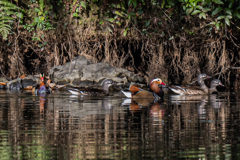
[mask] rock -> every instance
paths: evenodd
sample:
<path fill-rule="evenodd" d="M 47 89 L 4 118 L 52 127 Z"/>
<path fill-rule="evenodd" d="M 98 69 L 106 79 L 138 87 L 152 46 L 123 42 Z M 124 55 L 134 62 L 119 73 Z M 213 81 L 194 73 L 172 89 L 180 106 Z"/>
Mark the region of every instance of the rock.
<path fill-rule="evenodd" d="M 11 90 L 19 90 L 24 88 L 28 86 L 36 86 L 37 82 L 38 84 L 37 80 L 37 78 L 36 80 L 33 76 L 29 76 L 24 78 L 19 78 L 12 80 L 7 83 L 6 88 L 7 88 Z"/>
<path fill-rule="evenodd" d="M 22 78 L 21 81 L 23 89 L 24 88 L 28 86 L 36 86 L 37 83 L 36 80 L 31 77 L 25 77 L 27 78 Z"/>
<path fill-rule="evenodd" d="M 12 80 L 7 83 L 7 88 L 11 90 L 18 90 L 22 89 L 21 78 L 17 78 L 17 79 Z"/>
<path fill-rule="evenodd" d="M 7 83 L 9 81 L 4 77 L 0 77 L 0 82 Z"/>
<path fill-rule="evenodd" d="M 135 75 L 126 69 L 122 68 L 113 67 L 108 63 L 100 62 L 102 63 L 93 63 L 93 61 L 89 60 L 84 56 L 80 56 L 75 58 L 72 62 L 68 62 L 66 65 L 53 67 L 49 72 L 50 79 L 55 83 L 59 84 L 63 84 L 72 83 L 73 86 L 79 86 L 77 87 L 88 86 L 99 86 L 99 85 L 104 79 L 109 78 L 114 80 L 115 82 L 120 83 L 139 82 L 143 82 L 143 78 Z"/>

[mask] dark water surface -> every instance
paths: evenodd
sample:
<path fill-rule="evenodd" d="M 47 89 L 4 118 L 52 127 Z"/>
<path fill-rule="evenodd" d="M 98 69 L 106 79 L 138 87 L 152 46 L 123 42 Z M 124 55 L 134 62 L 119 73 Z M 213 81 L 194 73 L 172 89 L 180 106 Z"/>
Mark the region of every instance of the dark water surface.
<path fill-rule="evenodd" d="M 26 92 L 12 92 L 4 90 L 0 90 L 0 160 L 19 159 L 67 159 L 71 160 L 84 159 L 240 159 L 240 100 L 236 93 L 229 93 L 207 96 L 182 96 L 171 94 L 166 94 L 164 101 L 150 104 L 142 99 L 135 103 L 118 96 L 99 98 L 84 98 L 71 96 L 67 91 L 56 92 L 46 96 L 36 96 Z"/>

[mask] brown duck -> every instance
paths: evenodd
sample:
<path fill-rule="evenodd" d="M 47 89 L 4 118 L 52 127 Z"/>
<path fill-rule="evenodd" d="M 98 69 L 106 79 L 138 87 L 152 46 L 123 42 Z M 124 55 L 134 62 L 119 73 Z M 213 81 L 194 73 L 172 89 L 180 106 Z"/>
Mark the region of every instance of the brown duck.
<path fill-rule="evenodd" d="M 208 89 L 207 87 L 207 90 L 199 87 L 185 87 L 175 86 L 169 87 L 170 89 L 176 93 L 180 94 L 181 95 L 193 95 L 206 94 L 210 94 L 214 92 L 217 92 L 216 86 L 224 86 L 219 79 L 215 79 L 213 80 L 212 80 L 210 84 L 210 88 Z"/>
<path fill-rule="evenodd" d="M 92 88 L 88 88 L 84 87 L 78 88 L 67 87 L 66 89 L 70 92 L 75 95 L 88 96 L 101 96 L 108 95 L 109 93 L 109 87 L 113 85 L 116 85 L 112 79 L 108 79 L 104 80 L 102 85 L 102 89 Z"/>

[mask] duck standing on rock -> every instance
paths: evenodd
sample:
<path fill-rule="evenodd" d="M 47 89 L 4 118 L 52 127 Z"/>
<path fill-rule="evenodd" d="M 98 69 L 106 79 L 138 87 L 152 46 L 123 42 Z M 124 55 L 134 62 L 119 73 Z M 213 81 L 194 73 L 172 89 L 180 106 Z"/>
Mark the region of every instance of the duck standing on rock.
<path fill-rule="evenodd" d="M 102 84 L 102 89 L 93 88 L 89 88 L 83 87 L 79 88 L 67 87 L 66 89 L 70 92 L 75 95 L 88 96 L 104 96 L 109 94 L 109 87 L 113 85 L 116 85 L 114 81 L 111 79 L 105 79 Z"/>
<path fill-rule="evenodd" d="M 154 78 L 150 83 L 150 87 L 149 85 L 150 90 L 144 90 L 140 88 L 136 85 L 134 85 L 134 84 L 129 87 L 129 91 L 121 91 L 127 98 L 140 99 L 149 99 L 149 101 L 158 100 L 163 99 L 164 93 L 162 89 L 162 88 L 159 87 L 159 85 L 166 85 L 165 82 L 164 84 L 160 78 Z"/>

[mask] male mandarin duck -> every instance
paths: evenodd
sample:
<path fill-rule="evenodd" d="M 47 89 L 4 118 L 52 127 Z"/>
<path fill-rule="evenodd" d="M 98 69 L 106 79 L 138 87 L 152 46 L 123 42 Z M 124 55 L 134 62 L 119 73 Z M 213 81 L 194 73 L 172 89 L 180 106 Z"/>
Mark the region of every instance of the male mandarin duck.
<path fill-rule="evenodd" d="M 181 95 L 197 95 L 206 94 L 210 94 L 214 92 L 217 92 L 216 86 L 224 86 L 219 79 L 215 79 L 213 80 L 212 80 L 210 84 L 210 88 L 206 90 L 203 89 L 198 87 L 179 87 L 178 85 L 178 88 L 174 89 L 175 90 L 177 89 L 178 91 L 174 93 L 177 93 Z M 172 90 L 171 87 L 170 89 Z"/>
<path fill-rule="evenodd" d="M 206 75 L 207 74 L 201 73 L 203 74 L 199 74 L 198 77 L 198 82 L 199 86 L 191 86 L 187 87 L 177 86 L 168 86 L 168 88 L 172 90 L 175 93 L 183 95 L 184 94 L 203 94 L 204 92 L 207 93 L 208 91 L 208 87 L 205 85 L 204 80 L 208 78 L 212 78 L 211 77 Z"/>
<path fill-rule="evenodd" d="M 75 95 L 88 96 L 101 96 L 108 95 L 109 93 L 109 87 L 113 85 L 116 85 L 114 81 L 111 79 L 105 79 L 102 84 L 102 89 L 92 88 L 88 87 L 90 88 L 80 87 L 82 88 L 69 88 L 71 87 L 66 88 L 68 91 Z"/>
<path fill-rule="evenodd" d="M 140 88 L 136 85 L 134 85 L 134 84 L 129 87 L 129 91 L 122 91 L 122 92 L 127 98 L 131 98 L 135 99 L 140 98 L 146 98 L 150 100 L 155 100 L 163 99 L 164 94 L 163 90 L 158 86 L 161 85 L 166 85 L 165 82 L 164 84 L 160 78 L 154 78 L 150 83 L 150 87 L 149 85 L 150 91 L 146 90 L 144 90 Z"/>
<path fill-rule="evenodd" d="M 36 87 L 33 87 L 32 92 L 33 93 L 37 94 L 41 94 L 50 93 L 51 91 L 51 89 L 50 89 L 45 86 L 44 79 L 44 74 L 40 74 L 39 79 L 39 85 L 36 85 Z"/>

